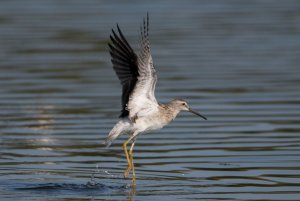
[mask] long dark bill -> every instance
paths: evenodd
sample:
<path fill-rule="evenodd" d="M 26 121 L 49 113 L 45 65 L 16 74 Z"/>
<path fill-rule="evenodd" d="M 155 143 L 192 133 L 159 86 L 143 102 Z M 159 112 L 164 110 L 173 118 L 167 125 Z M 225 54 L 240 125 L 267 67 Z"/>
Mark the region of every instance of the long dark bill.
<path fill-rule="evenodd" d="M 189 108 L 189 112 L 190 112 L 196 115 L 201 117 L 206 120 L 208 119 L 202 115 L 201 114 L 197 112 L 192 110 L 192 109 Z"/>

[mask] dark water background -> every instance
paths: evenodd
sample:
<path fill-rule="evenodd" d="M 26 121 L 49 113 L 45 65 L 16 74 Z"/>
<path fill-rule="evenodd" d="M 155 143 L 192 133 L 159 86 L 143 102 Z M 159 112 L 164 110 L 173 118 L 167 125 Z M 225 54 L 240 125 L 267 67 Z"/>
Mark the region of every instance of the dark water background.
<path fill-rule="evenodd" d="M 182 1 L 107 1 L 29 0 L 25 1 L 3 0 L 0 4 L 0 173 L 0 200 L 196 200 L 300 200 L 300 1 L 293 0 L 281 1 L 198 1 L 194 0 Z M 120 86 L 112 68 L 107 48 L 110 30 L 118 22 L 133 46 L 137 47 L 139 26 L 146 11 L 150 11 L 150 36 L 154 61 L 158 72 L 157 99 L 166 102 L 176 97 L 185 98 L 195 110 L 201 111 L 210 120 L 206 121 L 190 114 L 182 114 L 166 128 L 140 137 L 135 148 L 135 159 L 137 178 L 136 190 L 130 186 L 131 181 L 121 178 L 126 162 L 121 146 L 125 136 L 121 137 L 110 149 L 104 149 L 100 144 L 117 120 L 120 108 Z"/>

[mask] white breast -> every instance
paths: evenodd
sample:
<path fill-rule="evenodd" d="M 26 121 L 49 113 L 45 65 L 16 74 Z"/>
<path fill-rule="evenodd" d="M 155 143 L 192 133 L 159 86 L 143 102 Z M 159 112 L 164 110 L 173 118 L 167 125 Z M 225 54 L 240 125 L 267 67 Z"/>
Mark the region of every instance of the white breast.
<path fill-rule="evenodd" d="M 159 118 L 156 117 L 158 116 L 154 116 L 152 117 L 144 117 L 137 119 L 134 125 L 133 125 L 135 129 L 140 130 L 140 132 L 146 131 L 149 130 L 154 130 L 161 129 L 164 125 L 165 127 L 166 123 L 161 122 Z"/>

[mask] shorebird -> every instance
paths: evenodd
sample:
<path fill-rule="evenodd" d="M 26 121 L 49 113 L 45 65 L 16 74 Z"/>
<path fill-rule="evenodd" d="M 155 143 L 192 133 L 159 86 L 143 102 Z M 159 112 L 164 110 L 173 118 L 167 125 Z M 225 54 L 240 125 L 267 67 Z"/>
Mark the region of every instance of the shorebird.
<path fill-rule="evenodd" d="M 120 135 L 126 133 L 131 136 L 123 143 L 123 147 L 128 164 L 127 168 L 124 173 L 125 179 L 132 170 L 133 179 L 135 179 L 135 175 L 133 157 L 133 149 L 138 135 L 147 131 L 160 129 L 174 120 L 177 115 L 180 111 L 187 111 L 195 114 L 206 120 L 206 118 L 199 113 L 191 109 L 187 103 L 187 102 L 181 99 L 175 99 L 166 104 L 162 104 L 158 103 L 154 95 L 157 78 L 157 74 L 154 66 L 150 50 L 149 33 L 149 16 L 147 12 L 147 17 L 143 19 L 143 23 L 141 27 L 141 35 L 140 50 L 139 55 L 135 53 L 127 41 L 117 23 L 117 33 L 113 28 L 110 36 L 111 42 L 109 44 L 110 53 L 114 71 L 115 71 L 122 85 L 122 107 L 120 119 L 110 132 L 104 142 L 107 147 Z M 127 145 L 132 142 L 128 153 Z"/>

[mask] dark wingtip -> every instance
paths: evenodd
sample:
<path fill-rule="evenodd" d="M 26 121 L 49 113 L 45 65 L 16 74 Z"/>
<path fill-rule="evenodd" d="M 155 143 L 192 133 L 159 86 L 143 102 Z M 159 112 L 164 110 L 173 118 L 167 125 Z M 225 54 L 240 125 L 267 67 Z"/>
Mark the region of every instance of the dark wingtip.
<path fill-rule="evenodd" d="M 111 35 L 110 34 L 110 39 L 113 40 L 113 36 Z"/>
<path fill-rule="evenodd" d="M 147 12 L 147 34 L 148 36 L 149 28 L 149 12 Z"/>
<path fill-rule="evenodd" d="M 149 24 L 149 11 L 147 11 L 147 21 L 148 23 L 146 24 Z"/>
<path fill-rule="evenodd" d="M 113 28 L 112 30 L 113 35 L 116 39 L 117 36 Z"/>
<path fill-rule="evenodd" d="M 119 32 L 120 34 L 121 31 L 119 25 L 118 24 L 116 25 Z"/>

